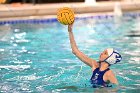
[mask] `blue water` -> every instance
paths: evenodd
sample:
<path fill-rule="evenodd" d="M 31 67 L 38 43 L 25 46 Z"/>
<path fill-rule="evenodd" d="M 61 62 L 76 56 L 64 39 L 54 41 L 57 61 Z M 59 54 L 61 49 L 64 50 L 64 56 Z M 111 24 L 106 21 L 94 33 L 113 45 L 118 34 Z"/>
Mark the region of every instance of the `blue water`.
<path fill-rule="evenodd" d="M 129 17 L 123 17 L 117 21 L 112 18 L 102 19 L 96 19 L 92 17 L 84 18 L 77 18 L 75 21 L 73 30 L 76 42 L 80 50 L 90 57 L 98 60 L 100 54 L 105 48 L 112 47 L 118 50 L 122 55 L 123 59 L 121 63 L 112 66 L 111 68 L 114 72 L 121 86 L 111 88 L 95 89 L 91 88 L 89 80 L 92 74 L 90 67 L 89 67 L 83 63 L 72 54 L 69 42 L 68 34 L 67 30 L 67 26 L 61 25 L 60 23 L 56 22 L 41 24 L 42 23 L 36 24 L 23 24 L 25 23 L 19 24 L 6 24 L 0 26 L 0 92 L 11 93 L 26 93 L 31 92 L 35 93 L 39 92 L 44 93 L 55 92 L 53 93 L 66 92 L 90 92 L 101 93 L 105 92 L 107 93 L 116 92 L 120 93 L 124 92 L 129 93 L 138 93 L 140 85 L 140 72 L 139 74 L 140 68 L 140 47 L 139 49 L 140 43 L 140 17 L 136 16 L 136 17 L 131 16 Z"/>

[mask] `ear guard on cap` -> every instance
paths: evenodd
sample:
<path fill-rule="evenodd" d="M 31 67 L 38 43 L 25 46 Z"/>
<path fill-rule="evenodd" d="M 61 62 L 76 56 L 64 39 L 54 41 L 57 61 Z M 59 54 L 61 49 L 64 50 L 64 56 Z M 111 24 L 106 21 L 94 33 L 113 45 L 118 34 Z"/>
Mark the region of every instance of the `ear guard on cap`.
<path fill-rule="evenodd" d="M 110 57 L 108 57 L 103 61 L 106 62 L 110 65 L 115 64 L 121 61 L 122 59 L 121 55 L 115 50 L 113 50 L 113 52 L 108 56 Z"/>

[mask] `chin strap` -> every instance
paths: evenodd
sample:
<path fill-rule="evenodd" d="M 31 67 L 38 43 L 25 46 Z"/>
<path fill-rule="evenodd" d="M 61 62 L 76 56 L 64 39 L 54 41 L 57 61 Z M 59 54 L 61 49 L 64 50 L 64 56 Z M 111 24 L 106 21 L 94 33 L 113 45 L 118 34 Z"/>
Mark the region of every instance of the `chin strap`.
<path fill-rule="evenodd" d="M 103 61 L 99 61 L 99 69 L 101 66 L 101 62 L 105 62 L 110 66 L 112 65 L 110 64 L 105 60 Z"/>

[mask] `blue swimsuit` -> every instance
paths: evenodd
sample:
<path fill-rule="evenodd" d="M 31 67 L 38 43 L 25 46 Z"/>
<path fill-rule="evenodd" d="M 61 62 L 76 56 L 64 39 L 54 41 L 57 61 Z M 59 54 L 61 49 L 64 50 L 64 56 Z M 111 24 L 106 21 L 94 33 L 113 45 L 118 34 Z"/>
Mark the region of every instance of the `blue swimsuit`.
<path fill-rule="evenodd" d="M 96 68 L 93 72 L 92 76 L 90 80 L 93 88 L 102 87 L 112 87 L 108 85 L 108 83 L 103 80 L 103 77 L 106 72 L 110 70 L 108 67 L 106 70 L 102 71 L 99 70 L 99 68 Z"/>

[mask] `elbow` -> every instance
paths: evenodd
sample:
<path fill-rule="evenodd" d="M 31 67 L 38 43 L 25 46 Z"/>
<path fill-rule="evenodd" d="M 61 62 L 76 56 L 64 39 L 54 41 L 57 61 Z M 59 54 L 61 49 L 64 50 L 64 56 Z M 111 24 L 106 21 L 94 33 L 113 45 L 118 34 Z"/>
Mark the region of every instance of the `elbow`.
<path fill-rule="evenodd" d="M 73 51 L 72 49 L 72 52 L 75 56 L 78 52 L 75 48 Z"/>
<path fill-rule="evenodd" d="M 73 49 L 72 52 L 75 56 L 76 54 L 76 53 Z"/>

